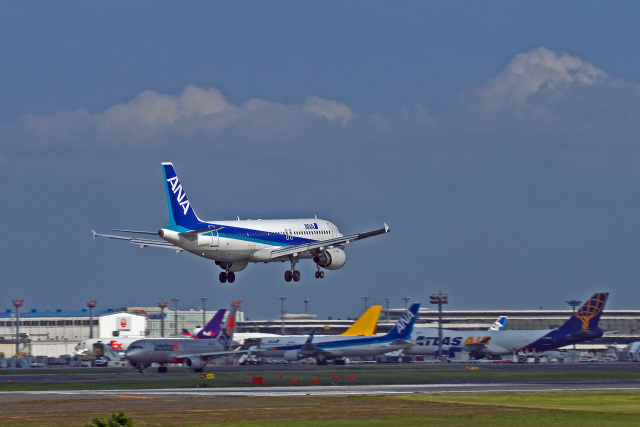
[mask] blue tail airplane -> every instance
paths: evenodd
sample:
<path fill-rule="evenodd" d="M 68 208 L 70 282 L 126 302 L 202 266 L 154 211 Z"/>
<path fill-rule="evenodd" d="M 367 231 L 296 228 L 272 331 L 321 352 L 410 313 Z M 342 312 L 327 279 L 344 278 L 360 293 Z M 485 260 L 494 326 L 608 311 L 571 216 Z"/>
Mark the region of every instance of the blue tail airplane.
<path fill-rule="evenodd" d="M 302 219 L 215 221 L 203 221 L 196 214 L 176 173 L 172 163 L 163 163 L 164 182 L 169 210 L 170 225 L 154 232 L 113 229 L 115 231 L 160 236 L 163 240 L 141 238 L 93 233 L 94 238 L 98 236 L 129 241 L 143 248 L 148 246 L 174 249 L 178 252 L 185 251 L 212 260 L 223 270 L 219 275 L 220 283 L 235 282 L 235 272 L 243 271 L 249 263 L 290 262 L 291 268 L 285 272 L 284 277 L 287 282 L 300 280 L 301 276 L 295 265 L 302 259 L 313 259 L 317 268 L 315 278 L 324 278 L 324 270 L 338 270 L 346 263 L 345 245 L 355 241 L 389 232 L 390 228 L 385 223 L 383 228 L 359 234 L 342 235 L 334 223 L 316 218 Z"/>

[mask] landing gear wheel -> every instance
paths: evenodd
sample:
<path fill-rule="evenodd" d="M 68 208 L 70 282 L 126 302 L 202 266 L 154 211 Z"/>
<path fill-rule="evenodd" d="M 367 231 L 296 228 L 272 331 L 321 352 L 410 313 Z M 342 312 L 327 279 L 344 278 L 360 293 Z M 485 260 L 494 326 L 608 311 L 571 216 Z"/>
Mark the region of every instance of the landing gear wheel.
<path fill-rule="evenodd" d="M 227 279 L 227 273 L 225 272 L 221 272 L 219 275 L 219 281 L 222 283 L 226 283 Z"/>
<path fill-rule="evenodd" d="M 318 272 L 315 272 L 315 278 L 320 279 L 324 278 L 324 272 L 320 271 L 316 271 Z"/>
<path fill-rule="evenodd" d="M 299 282 L 301 277 L 301 275 L 299 271 L 298 270 L 294 270 L 292 274 L 293 274 L 293 279 L 295 282 Z"/>
<path fill-rule="evenodd" d="M 291 271 L 287 270 L 286 272 L 285 270 L 284 277 L 286 282 L 291 282 L 293 276 Z"/>
<path fill-rule="evenodd" d="M 235 279 L 235 274 L 234 272 L 231 272 L 227 273 L 228 282 L 230 283 L 234 283 Z"/>

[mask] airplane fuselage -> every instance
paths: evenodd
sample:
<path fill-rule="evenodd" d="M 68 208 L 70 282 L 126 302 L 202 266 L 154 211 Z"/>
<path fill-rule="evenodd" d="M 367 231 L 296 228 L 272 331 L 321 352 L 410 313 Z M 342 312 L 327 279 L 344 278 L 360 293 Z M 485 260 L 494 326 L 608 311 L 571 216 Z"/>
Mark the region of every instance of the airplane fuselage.
<path fill-rule="evenodd" d="M 443 351 L 448 351 L 452 348 L 473 352 L 484 352 L 495 355 L 505 355 L 526 347 L 548 334 L 551 330 L 506 330 L 498 331 L 482 330 L 462 331 L 442 329 L 442 345 Z M 439 351 L 438 328 L 431 328 L 414 327 L 411 339 L 416 345 L 402 352 L 407 355 L 433 355 Z"/>
<path fill-rule="evenodd" d="M 204 222 L 201 228 L 220 228 L 215 231 L 190 236 L 181 234 L 188 230 L 181 226 L 170 226 L 162 229 L 159 234 L 163 239 L 193 254 L 209 259 L 221 262 L 235 262 L 244 261 L 244 266 L 249 262 L 262 262 L 283 261 L 282 257 L 273 257 L 270 249 L 276 248 L 306 244 L 330 239 L 342 236 L 337 227 L 329 221 L 313 218 L 314 219 L 248 220 Z M 307 253 L 301 253 L 300 258 L 313 258 Z"/>
<path fill-rule="evenodd" d="M 157 339 L 141 339 L 130 344 L 124 356 L 133 364 L 147 364 L 156 363 L 160 364 L 173 363 L 181 363 L 186 356 L 197 354 L 205 354 L 215 352 L 220 352 L 225 350 L 224 346 L 218 339 L 200 339 L 198 340 L 190 338 L 161 338 Z"/>

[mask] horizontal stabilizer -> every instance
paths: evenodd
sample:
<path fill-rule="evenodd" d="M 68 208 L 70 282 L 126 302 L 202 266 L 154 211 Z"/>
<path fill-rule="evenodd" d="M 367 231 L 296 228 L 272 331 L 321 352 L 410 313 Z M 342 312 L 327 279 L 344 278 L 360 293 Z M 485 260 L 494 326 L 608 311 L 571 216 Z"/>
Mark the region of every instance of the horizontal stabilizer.
<path fill-rule="evenodd" d="M 138 245 L 142 248 L 147 247 L 156 247 L 173 249 L 177 252 L 182 252 L 182 249 L 166 241 L 161 240 L 157 239 L 145 239 L 128 237 L 124 236 L 112 235 L 97 233 L 92 229 L 93 238 L 100 237 L 104 237 L 112 239 L 129 241 L 127 242 Z"/>

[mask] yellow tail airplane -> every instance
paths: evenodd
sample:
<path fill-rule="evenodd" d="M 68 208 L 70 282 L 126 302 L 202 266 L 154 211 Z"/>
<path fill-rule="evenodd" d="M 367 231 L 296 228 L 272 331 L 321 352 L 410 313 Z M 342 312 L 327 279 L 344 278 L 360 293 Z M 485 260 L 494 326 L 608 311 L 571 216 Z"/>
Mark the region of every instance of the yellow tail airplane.
<path fill-rule="evenodd" d="M 382 307 L 381 305 L 372 306 L 344 332 L 334 336 L 374 336 L 377 323 Z"/>

